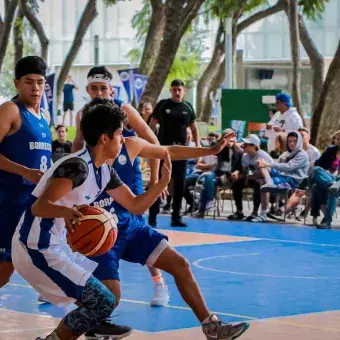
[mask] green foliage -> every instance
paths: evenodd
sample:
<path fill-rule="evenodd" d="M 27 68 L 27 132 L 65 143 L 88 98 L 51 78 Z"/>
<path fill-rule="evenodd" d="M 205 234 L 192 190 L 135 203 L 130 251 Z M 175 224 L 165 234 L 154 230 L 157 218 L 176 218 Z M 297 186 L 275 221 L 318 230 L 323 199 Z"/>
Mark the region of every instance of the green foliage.
<path fill-rule="evenodd" d="M 301 11 L 303 15 L 307 16 L 309 19 L 314 20 L 321 18 L 322 14 L 323 13 L 325 9 L 325 5 L 330 1 L 328 0 L 300 0 L 298 3 L 300 7 L 300 11 Z"/>
<path fill-rule="evenodd" d="M 8 99 L 12 98 L 16 93 L 16 91 L 13 80 L 14 78 L 14 48 L 13 43 L 11 40 L 8 45 L 6 53 L 3 64 L 1 77 L 0 88 L 0 95 Z M 32 36 L 26 35 L 25 33 L 23 38 L 25 43 L 24 44 L 23 56 L 32 55 L 36 55 L 39 53 L 39 49 L 34 45 Z"/>
<path fill-rule="evenodd" d="M 198 20 L 196 20 L 191 25 L 182 39 L 181 43 L 165 84 L 169 85 L 173 79 L 178 78 L 182 79 L 187 85 L 189 88 L 192 84 L 192 82 L 198 78 L 200 71 L 201 56 L 205 50 L 204 41 L 207 32 L 205 29 L 201 29 Z M 133 28 L 137 31 L 136 37 L 140 48 L 135 48 L 130 50 L 126 57 L 128 58 L 132 64 L 137 64 L 140 62 L 142 55 L 142 49 L 145 43 L 149 24 L 151 19 L 152 11 L 151 5 L 149 0 L 143 0 L 143 6 L 141 11 L 135 13 L 131 23 Z"/>

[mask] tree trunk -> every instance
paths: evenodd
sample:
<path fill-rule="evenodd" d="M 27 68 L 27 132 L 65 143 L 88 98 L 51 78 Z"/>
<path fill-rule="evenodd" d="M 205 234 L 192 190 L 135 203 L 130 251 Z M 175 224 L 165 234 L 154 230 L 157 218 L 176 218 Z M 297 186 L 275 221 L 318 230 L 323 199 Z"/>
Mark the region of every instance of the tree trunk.
<path fill-rule="evenodd" d="M 46 34 L 42 24 L 36 15 L 34 11 L 28 4 L 28 0 L 20 0 L 19 4 L 25 16 L 28 20 L 35 31 L 37 35 L 41 45 L 41 58 L 45 60 L 47 63 L 48 50 L 49 40 Z"/>
<path fill-rule="evenodd" d="M 312 127 L 311 136 L 311 142 L 319 146 L 323 146 L 325 138 L 329 138 L 330 136 L 329 131 L 339 129 L 339 125 L 336 125 L 338 120 L 335 116 L 339 117 L 340 95 L 335 90 L 339 91 L 340 75 L 340 40 L 334 57 L 329 68 L 325 81 L 324 81 L 318 103 L 313 114 L 311 123 Z M 322 131 L 322 134 L 318 133 Z M 331 91 L 331 86 L 333 90 Z"/>
<path fill-rule="evenodd" d="M 3 19 L 0 15 L 0 75 L 1 73 L 1 69 L 9 40 L 14 17 L 15 15 L 15 11 L 17 7 L 18 3 L 18 0 L 8 0 L 6 1 L 5 2 L 5 14 Z"/>
<path fill-rule="evenodd" d="M 168 0 L 165 11 L 166 19 L 163 38 L 158 55 L 141 99 L 141 102 L 150 101 L 151 103 L 155 103 L 162 89 L 176 55 L 181 39 L 186 31 L 191 22 L 197 14 L 200 7 L 204 0 Z"/>
<path fill-rule="evenodd" d="M 150 21 L 147 34 L 140 65 L 139 67 L 140 73 L 146 75 L 150 75 L 151 71 L 153 67 L 157 56 L 160 49 L 162 38 L 164 33 L 165 17 L 165 5 L 163 5 L 162 0 L 151 0 L 152 12 L 151 20 Z"/>
<path fill-rule="evenodd" d="M 197 84 L 196 114 L 199 119 L 203 114 L 203 110 L 205 100 L 206 102 L 206 97 L 208 90 L 211 86 L 211 83 L 218 69 L 221 62 L 222 58 L 224 58 L 225 52 L 224 43 L 225 45 L 225 30 L 222 18 L 220 21 L 218 30 L 216 35 L 214 51 L 211 59 L 208 65 L 204 71 L 202 75 Z"/>
<path fill-rule="evenodd" d="M 13 34 L 14 54 L 14 68 L 17 63 L 23 56 L 23 26 L 24 14 L 21 8 L 19 8 L 16 16 L 15 23 L 13 29 Z"/>
<path fill-rule="evenodd" d="M 300 40 L 310 60 L 312 72 L 313 72 L 312 97 L 312 103 L 311 112 L 313 113 L 316 107 L 322 89 L 322 85 L 324 80 L 324 59 L 322 55 L 318 50 L 313 41 L 307 29 L 302 15 L 299 13 L 299 22 Z"/>
<path fill-rule="evenodd" d="M 80 49 L 85 35 L 90 25 L 98 14 L 96 4 L 97 6 L 96 0 L 88 0 L 88 1 L 80 19 L 72 44 L 64 61 L 60 71 L 57 83 L 57 103 L 60 103 L 62 89 L 67 76 L 78 53 Z"/>
<path fill-rule="evenodd" d="M 301 63 L 299 49 L 299 37 L 298 14 L 298 5 L 297 0 L 288 0 L 288 11 L 286 11 L 289 23 L 290 39 L 291 52 L 292 68 L 292 95 L 293 103 L 301 117 L 304 118 L 303 110 L 301 104 L 301 73 L 300 69 L 301 67 Z"/>
<path fill-rule="evenodd" d="M 214 70 L 210 73 L 213 73 L 212 79 L 208 86 L 202 94 L 202 99 L 199 98 L 199 86 L 197 89 L 197 113 L 199 113 L 199 99 L 202 102 L 200 111 L 201 111 L 200 115 L 202 121 L 209 122 L 211 117 L 212 105 L 210 98 L 210 93 L 212 92 L 215 94 L 218 88 L 224 80 L 225 76 L 225 72 L 224 45 L 223 46 L 223 56 L 222 54 L 220 60 L 217 64 L 214 59 L 211 59 L 207 69 Z M 234 55 L 236 51 L 237 36 L 245 29 L 258 21 L 283 10 L 285 5 L 284 0 L 279 0 L 276 4 L 264 10 L 259 11 L 236 25 L 236 23 L 244 12 L 240 9 L 239 13 L 234 15 L 233 22 L 233 33 L 232 50 Z M 208 82 L 204 80 L 203 84 L 208 84 Z M 204 72 L 202 76 L 203 78 Z M 216 50 L 216 43 L 215 48 Z"/>

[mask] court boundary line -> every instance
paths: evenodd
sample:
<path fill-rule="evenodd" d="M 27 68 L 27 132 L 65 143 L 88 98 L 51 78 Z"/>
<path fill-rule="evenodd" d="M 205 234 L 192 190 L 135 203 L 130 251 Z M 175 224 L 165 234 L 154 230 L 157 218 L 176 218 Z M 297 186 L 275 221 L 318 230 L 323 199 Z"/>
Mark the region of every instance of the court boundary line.
<path fill-rule="evenodd" d="M 228 313 L 213 311 L 210 312 L 212 313 L 225 316 L 235 317 L 240 319 L 257 320 L 257 318 L 255 317 L 243 315 Z M 188 311 L 192 312 L 192 310 L 190 307 L 171 305 L 167 305 L 162 307 L 163 308 L 175 309 Z M 149 302 L 147 302 L 138 300 L 122 299 L 119 301 L 123 302 L 132 303 L 151 306 Z M 11 286 L 32 289 L 34 288 L 28 285 L 13 283 L 9 283 L 6 285 Z M 0 311 L 3 310 L 7 310 L 9 309 L 2 309 L 0 307 Z M 30 313 L 24 312 L 24 313 L 28 314 L 32 314 Z M 51 318 L 55 318 L 56 317 L 50 316 Z M 38 315 L 40 314 L 35 314 Z"/>

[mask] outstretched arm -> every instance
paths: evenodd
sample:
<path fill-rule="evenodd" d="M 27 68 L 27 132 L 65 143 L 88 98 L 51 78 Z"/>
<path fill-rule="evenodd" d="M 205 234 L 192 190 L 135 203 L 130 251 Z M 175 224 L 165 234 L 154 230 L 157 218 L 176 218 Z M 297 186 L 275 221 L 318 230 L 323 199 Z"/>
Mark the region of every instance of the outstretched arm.
<path fill-rule="evenodd" d="M 81 115 L 81 111 L 79 111 L 76 115 L 76 135 L 72 145 L 72 152 L 76 152 L 80 150 L 84 147 L 85 143 L 84 140 L 80 127 Z"/>

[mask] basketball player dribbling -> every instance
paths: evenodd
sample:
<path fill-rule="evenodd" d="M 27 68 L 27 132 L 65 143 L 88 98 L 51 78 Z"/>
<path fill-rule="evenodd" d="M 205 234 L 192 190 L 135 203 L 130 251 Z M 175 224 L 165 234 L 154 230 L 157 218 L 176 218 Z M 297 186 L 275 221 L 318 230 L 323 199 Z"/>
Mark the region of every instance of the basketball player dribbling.
<path fill-rule="evenodd" d="M 125 184 L 127 184 L 134 194 L 138 195 L 144 193 L 144 188 L 142 178 L 142 173 L 140 167 L 140 160 L 137 156 L 133 163 L 126 161 L 125 163 L 120 160 L 127 159 L 125 146 L 122 147 L 122 155 L 116 159 L 114 167 L 118 174 Z M 87 76 L 87 85 L 86 89 L 91 99 L 98 98 L 108 99 L 114 98 L 112 84 L 111 86 L 112 75 L 105 66 L 98 66 L 90 69 Z M 158 144 L 157 138 L 136 110 L 131 106 L 117 99 L 113 99 L 114 103 L 121 107 L 127 115 L 128 120 L 131 130 L 125 127 L 123 131 L 123 136 L 128 137 L 138 135 L 153 144 Z M 160 270 L 156 268 L 148 267 L 150 273 L 154 284 L 154 294 L 151 301 L 151 306 L 165 306 L 169 301 L 169 297 L 168 290 Z M 77 127 L 75 139 L 73 143 L 73 152 L 78 151 L 84 147 L 84 141 L 80 129 L 80 122 L 82 113 L 80 110 L 76 117 L 76 127 Z M 94 204 L 100 206 L 110 212 L 112 212 L 112 200 L 104 191 Z M 106 270 L 102 272 L 97 271 L 95 274 L 97 278 L 108 285 L 110 279 L 118 279 L 116 274 L 112 278 L 107 270 Z M 151 185 L 157 182 L 158 178 L 154 179 L 154 175 L 158 177 L 158 168 L 154 161 L 151 170 L 152 172 Z M 122 333 L 126 327 L 117 325 L 117 335 Z M 119 222 L 118 228 L 124 227 L 123 222 Z M 144 216 L 139 216 L 143 224 L 144 226 Z M 121 206 L 117 208 L 125 211 Z"/>
<path fill-rule="evenodd" d="M 110 316 L 116 304 L 115 296 L 98 280 L 92 274 L 97 264 L 79 253 L 72 253 L 64 238 L 65 225 L 69 232 L 73 232 L 82 214 L 74 207 L 92 202 L 105 190 L 116 201 L 133 214 L 141 214 L 154 202 L 168 184 L 171 174 L 171 163 L 168 155 L 162 169 L 162 179 L 145 193 L 136 197 L 120 179 L 113 168 L 105 162 L 117 158 L 125 139 L 122 135 L 125 114 L 110 101 L 97 99 L 84 108 L 84 115 L 81 122 L 81 129 L 87 148 L 58 160 L 42 177 L 32 194 L 30 204 L 21 219 L 12 240 L 12 255 L 14 267 L 22 277 L 46 299 L 52 303 L 59 305 L 74 302 L 78 303 L 79 307 L 67 314 L 56 328 L 45 340 L 70 340 L 77 339 L 87 331 L 92 330 Z"/>
<path fill-rule="evenodd" d="M 249 326 L 246 322 L 235 325 L 224 323 L 216 316 L 209 312 L 196 281 L 191 271 L 188 261 L 168 244 L 166 236 L 149 227 L 145 226 L 140 218 L 127 210 L 121 208 L 114 200 L 113 205 L 114 211 L 118 218 L 120 226 L 117 240 L 111 251 L 101 256 L 92 258 L 98 265 L 93 276 L 107 275 L 107 279 L 103 281 L 115 296 L 118 304 L 121 295 L 120 290 L 118 270 L 120 259 L 161 269 L 167 272 L 173 276 L 180 294 L 202 324 L 203 331 L 208 340 L 215 339 L 237 339 Z M 124 153 L 125 161 L 133 164 L 135 158 L 139 156 L 149 159 L 155 158 L 166 159 L 170 156 L 172 160 L 190 159 L 217 153 L 224 147 L 230 138 L 234 137 L 234 133 L 223 136 L 217 146 L 210 148 L 195 148 L 180 146 L 155 146 L 139 138 L 125 138 L 126 155 Z M 85 112 L 82 118 L 86 118 Z M 131 183 L 132 179 L 126 179 Z M 101 115 L 98 110 L 97 115 Z"/>
<path fill-rule="evenodd" d="M 22 214 L 28 206 L 32 191 L 44 173 L 51 166 L 51 133 L 49 127 L 49 113 L 45 110 L 40 109 L 40 103 L 45 87 L 46 63 L 38 56 L 29 56 L 19 60 L 15 67 L 15 85 L 18 92 L 16 97 L 0 106 L 0 227 L 0 288 L 8 283 L 14 270 L 11 257 L 11 243 L 13 234 Z"/>

